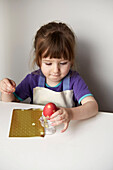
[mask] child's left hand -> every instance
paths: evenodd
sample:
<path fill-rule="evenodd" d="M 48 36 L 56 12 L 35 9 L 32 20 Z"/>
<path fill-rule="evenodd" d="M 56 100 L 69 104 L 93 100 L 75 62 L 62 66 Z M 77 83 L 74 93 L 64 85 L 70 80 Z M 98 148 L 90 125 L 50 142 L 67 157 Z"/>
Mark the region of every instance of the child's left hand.
<path fill-rule="evenodd" d="M 64 127 L 62 131 L 61 132 L 67 131 L 65 130 L 68 128 L 70 120 L 71 120 L 71 117 L 68 109 L 66 108 L 60 108 L 62 107 L 58 108 L 58 110 L 53 114 L 52 115 L 50 118 L 51 123 L 52 121 L 52 126 L 56 126 L 62 124 L 63 122 L 64 126 Z"/>

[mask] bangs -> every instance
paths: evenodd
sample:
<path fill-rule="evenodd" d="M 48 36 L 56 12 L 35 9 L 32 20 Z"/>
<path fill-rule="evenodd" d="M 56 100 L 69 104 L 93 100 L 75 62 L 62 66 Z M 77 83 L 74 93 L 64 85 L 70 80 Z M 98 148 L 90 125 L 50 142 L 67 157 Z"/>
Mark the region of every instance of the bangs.
<path fill-rule="evenodd" d="M 61 32 L 57 31 L 58 32 L 51 33 L 47 38 L 44 42 L 43 40 L 41 51 L 45 52 L 42 55 L 43 58 L 45 58 L 49 57 L 50 59 L 52 58 L 56 58 L 60 59 L 63 58 L 63 59 L 71 61 L 72 60 L 73 50 L 69 41 L 69 40 L 66 39 Z"/>

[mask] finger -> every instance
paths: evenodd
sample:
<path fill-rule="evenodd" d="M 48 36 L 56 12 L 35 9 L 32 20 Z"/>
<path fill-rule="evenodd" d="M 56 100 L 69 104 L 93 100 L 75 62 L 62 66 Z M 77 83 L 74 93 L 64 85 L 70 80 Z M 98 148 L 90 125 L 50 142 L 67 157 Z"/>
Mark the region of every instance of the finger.
<path fill-rule="evenodd" d="M 60 109 L 58 110 L 53 114 L 50 116 L 50 119 L 55 118 L 57 116 L 62 114 L 62 110 Z"/>
<path fill-rule="evenodd" d="M 2 91 L 6 91 L 7 93 L 7 87 L 8 89 L 7 83 L 6 85 L 5 81 L 2 81 L 0 88 Z"/>
<path fill-rule="evenodd" d="M 61 133 L 65 132 L 67 129 L 69 125 L 70 124 L 66 122 L 65 124 L 64 122 L 64 127 L 62 131 L 61 129 Z"/>
<path fill-rule="evenodd" d="M 8 94 L 12 94 L 14 92 L 10 91 L 6 90 L 7 91 L 0 89 L 1 93 Z"/>
<path fill-rule="evenodd" d="M 12 94 L 12 92 L 7 91 L 0 89 L 1 93 L 8 94 Z"/>
<path fill-rule="evenodd" d="M 57 126 L 65 122 L 62 120 L 58 121 L 56 121 L 50 124 L 53 126 Z"/>
<path fill-rule="evenodd" d="M 11 83 L 14 88 L 16 87 L 16 83 L 12 80 L 10 80 Z"/>
<path fill-rule="evenodd" d="M 9 87 L 11 87 L 11 83 L 9 79 L 7 78 L 6 77 L 3 81 L 3 83 L 7 85 Z"/>
<path fill-rule="evenodd" d="M 8 79 L 4 79 L 4 83 L 5 83 L 7 87 L 7 91 L 8 90 L 12 92 L 16 91 L 15 90 L 16 84 L 13 80 Z"/>
<path fill-rule="evenodd" d="M 50 119 L 51 122 L 57 121 L 61 121 L 61 120 L 65 119 L 65 115 L 61 114 L 63 115 L 59 115 L 54 118 Z"/>
<path fill-rule="evenodd" d="M 14 81 L 7 78 L 6 79 L 5 78 L 3 82 L 8 86 L 8 87 L 13 89 L 14 87 L 15 89 L 15 82 Z"/>
<path fill-rule="evenodd" d="M 10 87 L 5 83 L 8 81 L 4 81 L 2 82 L 1 91 L 4 93 L 11 93 L 15 91 L 15 89 L 11 87 Z"/>

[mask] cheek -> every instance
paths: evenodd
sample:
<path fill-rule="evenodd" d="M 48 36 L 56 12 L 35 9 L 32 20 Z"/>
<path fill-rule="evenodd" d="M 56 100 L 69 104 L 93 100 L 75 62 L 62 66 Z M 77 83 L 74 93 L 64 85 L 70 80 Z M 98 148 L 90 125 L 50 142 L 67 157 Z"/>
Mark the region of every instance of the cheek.
<path fill-rule="evenodd" d="M 66 69 L 64 70 L 68 72 L 70 70 L 71 66 L 71 64 L 67 65 L 64 69 Z"/>
<path fill-rule="evenodd" d="M 42 71 L 44 75 L 47 74 L 48 74 L 49 70 L 47 66 L 43 64 L 42 64 L 40 68 L 41 68 L 41 72 Z"/>
<path fill-rule="evenodd" d="M 67 75 L 70 69 L 70 66 L 65 66 L 67 67 L 62 68 L 62 73 L 65 75 Z"/>

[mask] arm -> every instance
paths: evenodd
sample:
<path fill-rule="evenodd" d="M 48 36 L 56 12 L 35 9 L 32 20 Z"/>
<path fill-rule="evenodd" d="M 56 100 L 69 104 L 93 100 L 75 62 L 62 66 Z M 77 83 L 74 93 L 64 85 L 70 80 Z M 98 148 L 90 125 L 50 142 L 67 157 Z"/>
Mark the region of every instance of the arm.
<path fill-rule="evenodd" d="M 64 129 L 60 132 L 64 132 L 68 127 L 70 120 L 80 120 L 87 119 L 94 116 L 98 113 L 98 105 L 95 99 L 92 96 L 88 96 L 81 100 L 81 106 L 70 108 L 59 108 L 59 110 L 52 115 L 50 120 L 53 122 L 53 126 L 55 126 L 64 123 Z M 90 90 L 89 92 L 88 87 L 84 81 L 77 72 L 74 72 L 73 76 L 72 76 L 70 81 L 72 81 L 72 87 L 75 97 L 79 102 L 80 98 L 86 94 L 90 94 Z M 82 94 L 82 96 L 79 95 Z"/>
<path fill-rule="evenodd" d="M 94 116 L 98 113 L 98 105 L 95 99 L 93 98 L 95 97 L 90 96 L 85 98 L 81 101 L 81 103 L 82 105 L 77 107 L 71 108 L 67 108 L 67 110 L 71 118 L 71 120 L 80 120 L 87 119 Z"/>
<path fill-rule="evenodd" d="M 94 116 L 98 114 L 98 105 L 95 99 L 93 98 L 95 97 L 90 96 L 85 98 L 81 101 L 81 103 L 82 105 L 77 107 L 71 108 L 59 108 L 59 110 L 53 114 L 50 118 L 50 121 L 54 123 L 51 124 L 54 126 L 64 123 L 64 127 L 62 131 L 61 132 L 67 131 L 66 130 L 68 127 L 70 120 L 80 120 L 87 119 Z"/>

